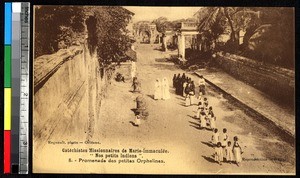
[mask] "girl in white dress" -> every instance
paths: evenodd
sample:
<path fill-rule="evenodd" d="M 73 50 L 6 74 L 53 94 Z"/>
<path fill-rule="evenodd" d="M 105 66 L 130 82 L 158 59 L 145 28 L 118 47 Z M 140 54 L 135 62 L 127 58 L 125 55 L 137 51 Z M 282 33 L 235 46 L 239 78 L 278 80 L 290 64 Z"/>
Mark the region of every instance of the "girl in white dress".
<path fill-rule="evenodd" d="M 219 141 L 219 136 L 218 129 L 214 129 L 212 137 L 212 144 L 215 146 Z"/>
<path fill-rule="evenodd" d="M 238 138 L 236 135 L 234 138 L 233 150 L 232 148 L 233 152 L 235 161 L 238 166 L 240 166 L 242 159 L 241 155 L 242 151 L 240 146 L 238 142 Z"/>
<path fill-rule="evenodd" d="M 216 117 L 214 115 L 210 115 L 210 124 L 211 130 L 214 130 L 216 127 Z"/>
<path fill-rule="evenodd" d="M 156 79 L 155 86 L 155 88 L 154 99 L 157 100 L 162 98 L 161 93 L 162 95 L 161 83 L 159 79 Z"/>
<path fill-rule="evenodd" d="M 196 112 L 195 118 L 200 119 L 200 115 L 202 108 L 202 102 L 199 102 L 198 105 Z"/>
<path fill-rule="evenodd" d="M 231 164 L 234 160 L 234 158 L 232 150 L 231 142 L 229 141 L 228 140 L 227 145 L 225 150 L 226 156 L 226 161 L 230 163 Z"/>
<path fill-rule="evenodd" d="M 223 150 L 221 146 L 221 143 L 219 142 L 217 142 L 217 146 L 215 148 L 215 161 L 219 163 L 221 165 L 223 164 L 220 162 L 223 162 Z"/>
<path fill-rule="evenodd" d="M 169 85 L 168 81 L 166 77 L 164 77 L 162 83 L 162 99 L 165 100 L 170 99 Z"/>
<path fill-rule="evenodd" d="M 223 148 L 225 148 L 229 139 L 227 132 L 227 129 L 225 128 L 224 127 L 223 132 L 220 137 L 221 138 L 220 141 Z"/>
<path fill-rule="evenodd" d="M 202 111 L 201 110 L 200 117 L 200 127 L 201 129 L 205 129 L 206 127 L 206 116 L 204 112 Z"/>

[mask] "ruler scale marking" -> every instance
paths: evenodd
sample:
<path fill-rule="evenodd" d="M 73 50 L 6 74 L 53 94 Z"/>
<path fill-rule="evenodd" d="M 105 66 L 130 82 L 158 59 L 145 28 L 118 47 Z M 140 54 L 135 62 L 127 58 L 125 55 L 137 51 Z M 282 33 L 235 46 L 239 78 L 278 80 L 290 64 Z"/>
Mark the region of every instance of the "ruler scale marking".
<path fill-rule="evenodd" d="M 21 6 L 21 65 L 20 96 L 20 124 L 19 151 L 19 174 L 28 174 L 28 168 L 29 160 L 28 162 L 29 150 L 28 146 L 29 140 L 29 122 L 28 124 L 29 118 L 29 75 L 28 77 L 29 69 L 29 59 L 30 29 L 30 3 L 22 3 Z"/>

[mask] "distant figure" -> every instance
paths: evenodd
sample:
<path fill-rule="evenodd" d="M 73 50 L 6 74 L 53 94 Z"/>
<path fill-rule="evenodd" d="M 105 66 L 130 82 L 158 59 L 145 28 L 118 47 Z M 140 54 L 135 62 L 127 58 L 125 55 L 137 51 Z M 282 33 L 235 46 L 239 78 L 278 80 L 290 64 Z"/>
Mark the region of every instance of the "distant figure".
<path fill-rule="evenodd" d="M 175 73 L 172 80 L 173 82 L 173 88 L 175 88 L 176 84 L 176 75 Z"/>
<path fill-rule="evenodd" d="M 205 87 L 206 83 L 205 80 L 201 74 L 198 84 L 199 86 L 199 91 L 200 93 L 201 91 L 204 96 L 206 92 L 205 91 Z"/>
<path fill-rule="evenodd" d="M 180 74 L 178 74 L 175 81 L 175 92 L 178 96 L 179 92 L 180 88 L 179 89 L 180 85 L 179 87 L 181 78 Z"/>
<path fill-rule="evenodd" d="M 166 77 L 164 77 L 162 81 L 162 99 L 165 100 L 170 99 L 169 84 L 169 83 Z"/>
<path fill-rule="evenodd" d="M 190 99 L 190 105 L 194 105 L 195 103 L 195 86 L 194 81 L 191 81 L 190 88 L 190 93 L 189 91 Z"/>
<path fill-rule="evenodd" d="M 226 157 L 226 161 L 230 163 L 231 164 L 234 160 L 234 158 L 232 148 L 230 140 L 229 142 L 228 140 L 227 145 L 225 151 Z"/>
<path fill-rule="evenodd" d="M 135 76 L 136 78 L 136 70 L 137 72 L 136 63 L 133 61 L 131 61 L 131 74 L 132 80 Z"/>
<path fill-rule="evenodd" d="M 134 125 L 138 127 L 139 127 L 139 126 L 141 123 L 141 119 L 140 112 L 137 112 L 135 117 L 135 121 Z"/>
<path fill-rule="evenodd" d="M 159 79 L 156 79 L 155 86 L 154 99 L 157 100 L 162 98 L 162 90 L 161 83 Z"/>
<path fill-rule="evenodd" d="M 241 153 L 242 155 L 242 150 L 238 142 L 238 137 L 236 136 L 234 137 L 233 152 L 236 164 L 239 166 L 240 166 L 242 160 Z"/>
<path fill-rule="evenodd" d="M 135 78 L 134 76 L 133 81 L 133 85 L 132 83 L 133 88 L 133 92 L 140 92 L 140 87 L 141 85 L 136 76 Z"/>
<path fill-rule="evenodd" d="M 142 95 L 137 96 L 135 100 L 136 102 L 136 107 L 135 112 L 136 116 L 137 114 L 141 117 L 139 118 L 143 117 L 144 119 L 148 119 L 147 118 L 149 115 L 149 113 L 147 109 L 147 105 L 146 101 L 144 97 L 144 95 L 140 94 Z"/>
<path fill-rule="evenodd" d="M 187 85 L 188 87 L 188 82 L 185 80 L 183 83 L 182 87 L 183 89 L 182 95 L 183 97 L 187 97 L 186 90 Z"/>
<path fill-rule="evenodd" d="M 183 84 L 186 80 L 186 76 L 184 72 L 182 76 L 180 79 L 178 84 L 179 86 L 179 92 L 178 90 L 179 95 L 182 95 L 183 96 L 184 89 L 183 88 Z"/>
<path fill-rule="evenodd" d="M 223 164 L 220 162 L 223 162 L 223 150 L 221 146 L 221 142 L 218 142 L 216 147 L 215 148 L 215 161 L 219 163 L 221 165 Z"/>
<path fill-rule="evenodd" d="M 125 83 L 125 79 L 123 75 L 119 73 L 118 72 L 115 78 L 115 79 L 117 82 L 121 82 L 121 81 Z"/>

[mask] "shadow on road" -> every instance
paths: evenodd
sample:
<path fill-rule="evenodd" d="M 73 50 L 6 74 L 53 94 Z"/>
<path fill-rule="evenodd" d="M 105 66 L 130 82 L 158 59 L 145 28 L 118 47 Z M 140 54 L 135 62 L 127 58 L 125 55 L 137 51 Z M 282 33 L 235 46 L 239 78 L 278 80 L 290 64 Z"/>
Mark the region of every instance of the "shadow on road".
<path fill-rule="evenodd" d="M 201 143 L 208 146 L 212 148 L 214 148 L 214 144 L 213 146 L 212 143 L 206 142 L 201 141 Z"/>
<path fill-rule="evenodd" d="M 155 68 L 155 69 L 152 70 L 158 69 L 156 70 L 164 70 L 177 71 L 178 69 L 173 63 L 169 62 L 167 63 L 161 63 L 153 64 L 149 64 L 150 67 Z"/>
<path fill-rule="evenodd" d="M 166 58 L 156 58 L 155 61 L 158 62 L 172 62 L 172 59 Z"/>
<path fill-rule="evenodd" d="M 216 160 L 215 162 L 214 158 L 206 156 L 202 156 L 203 158 L 212 163 L 216 163 Z"/>
<path fill-rule="evenodd" d="M 147 96 L 152 99 L 156 101 L 154 98 L 154 95 L 152 95 L 148 94 Z"/>
<path fill-rule="evenodd" d="M 199 124 L 195 122 L 188 121 L 191 125 L 190 126 L 198 130 L 202 130 L 204 129 L 200 128 L 200 124 Z"/>
<path fill-rule="evenodd" d="M 199 119 L 194 117 L 195 116 L 187 115 L 189 117 L 195 120 L 198 120 L 199 122 Z"/>
<path fill-rule="evenodd" d="M 132 126 L 137 127 L 137 126 L 133 121 L 129 121 L 130 124 L 131 122 Z"/>

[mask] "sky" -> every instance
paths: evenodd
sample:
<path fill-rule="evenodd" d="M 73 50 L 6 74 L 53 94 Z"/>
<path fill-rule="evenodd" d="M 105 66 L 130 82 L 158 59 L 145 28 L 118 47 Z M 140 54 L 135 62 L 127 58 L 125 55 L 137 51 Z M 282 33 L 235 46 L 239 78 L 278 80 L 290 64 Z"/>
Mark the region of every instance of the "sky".
<path fill-rule="evenodd" d="M 163 16 L 168 18 L 168 20 L 175 20 L 184 18 L 184 19 L 193 17 L 193 15 L 201 8 L 199 7 L 154 7 L 130 6 L 125 6 L 123 7 L 136 14 L 132 17 L 133 22 L 144 20 L 146 20 L 151 21 L 158 18 Z"/>

